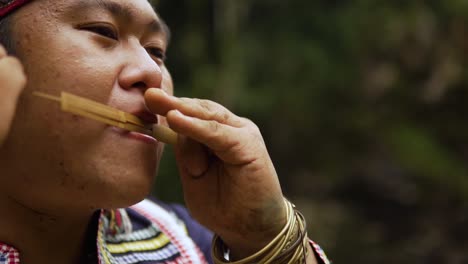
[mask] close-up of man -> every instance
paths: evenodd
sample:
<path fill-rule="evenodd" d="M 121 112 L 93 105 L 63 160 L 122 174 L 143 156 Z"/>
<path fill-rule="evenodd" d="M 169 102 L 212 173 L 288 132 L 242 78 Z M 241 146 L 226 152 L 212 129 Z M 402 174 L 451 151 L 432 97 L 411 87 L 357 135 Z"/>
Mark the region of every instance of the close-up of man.
<path fill-rule="evenodd" d="M 252 121 L 234 114 L 220 104 L 207 100 L 174 97 L 171 75 L 165 65 L 165 56 L 170 36 L 169 29 L 147 0 L 126 1 L 122 0 L 0 0 L 0 223 L 0 263 L 226 263 L 329 263 L 321 249 L 307 237 L 304 216 L 283 195 L 279 180 L 259 129 Z M 169 205 L 149 197 L 165 144 L 148 135 L 127 130 L 61 111 L 59 104 L 34 96 L 34 91 L 56 96 L 66 92 L 92 100 L 134 115 L 150 126 L 155 124 L 168 126 L 178 134 L 177 143 L 173 144 L 187 208 Z"/>

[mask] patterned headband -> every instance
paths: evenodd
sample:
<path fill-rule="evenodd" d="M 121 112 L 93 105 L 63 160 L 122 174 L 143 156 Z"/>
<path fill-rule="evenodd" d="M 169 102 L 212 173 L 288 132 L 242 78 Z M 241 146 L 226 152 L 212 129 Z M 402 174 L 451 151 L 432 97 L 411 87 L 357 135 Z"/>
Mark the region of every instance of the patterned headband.
<path fill-rule="evenodd" d="M 33 1 L 31 0 L 0 0 L 0 19 L 11 13 L 15 10 L 28 3 L 29 2 Z"/>

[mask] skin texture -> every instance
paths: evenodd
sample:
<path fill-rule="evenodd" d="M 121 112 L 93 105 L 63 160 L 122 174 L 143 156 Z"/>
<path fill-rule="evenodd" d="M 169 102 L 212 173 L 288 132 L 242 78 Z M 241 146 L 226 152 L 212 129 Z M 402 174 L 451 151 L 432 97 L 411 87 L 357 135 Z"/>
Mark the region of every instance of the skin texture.
<path fill-rule="evenodd" d="M 141 200 L 149 189 L 159 156 L 155 145 L 145 144 L 131 139 L 102 124 L 62 113 L 58 105 L 32 97 L 31 91 L 40 91 L 57 95 L 63 90 L 98 101 L 128 112 L 145 109 L 143 94 L 148 87 L 161 88 L 163 64 L 152 57 L 142 46 L 155 42 L 163 46 L 165 42 L 163 34 L 149 34 L 142 30 L 136 30 L 138 34 L 125 34 L 135 30 L 123 19 L 118 20 L 108 13 L 98 9 L 81 9 L 80 15 L 76 15 L 76 8 L 72 7 L 75 1 L 66 1 L 53 5 L 46 0 L 33 2 L 16 13 L 14 38 L 23 40 L 17 43 L 17 52 L 25 68 L 28 82 L 18 107 L 16 119 L 11 129 L 11 135 L 5 143 L 1 161 L 7 164 L 9 174 L 21 175 L 7 180 L 11 187 L 24 186 L 25 190 L 15 190 L 11 197 L 18 193 L 27 193 L 27 197 L 15 197 L 23 204 L 32 200 L 38 203 L 30 207 L 62 210 L 69 204 L 61 199 L 66 196 L 75 201 L 74 209 L 90 210 L 95 208 L 122 207 Z M 120 42 L 101 36 L 96 32 L 95 23 L 120 25 Z M 153 12 L 147 12 L 134 27 L 145 25 L 157 17 Z M 140 1 L 140 10 L 147 10 L 151 7 L 145 1 Z M 37 190 L 31 190 L 24 182 L 37 186 Z M 44 190 L 49 194 L 46 198 L 43 194 Z M 31 177 L 31 171 L 35 172 L 35 177 Z M 40 12 L 41 8 L 50 12 Z M 23 166 L 25 160 L 29 166 Z"/>
<path fill-rule="evenodd" d="M 276 173 L 258 128 L 250 121 L 235 115 L 220 105 L 206 100 L 174 97 L 171 77 L 162 59 L 167 44 L 165 32 L 156 23 L 159 19 L 146 0 L 107 0 L 123 8 L 77 5 L 77 3 L 97 3 L 93 1 L 61 0 L 36 0 L 19 10 L 14 17 L 14 36 L 17 54 L 24 66 L 27 83 L 17 106 L 16 114 L 10 128 L 9 121 L 13 119 L 16 99 L 25 82 L 20 64 L 0 50 L 0 100 L 8 101 L 0 111 L 0 115 L 7 121 L 0 129 L 0 161 L 1 173 L 0 212 L 9 211 L 8 217 L 0 217 L 0 240 L 21 249 L 23 263 L 51 263 L 47 252 L 54 250 L 57 263 L 77 263 L 82 247 L 83 238 L 90 217 L 96 209 L 126 207 L 143 199 L 149 192 L 164 146 L 156 142 L 150 143 L 134 138 L 126 132 L 92 121 L 61 112 L 58 105 L 32 96 L 33 90 L 57 95 L 63 90 L 101 102 L 128 112 L 150 111 L 157 115 L 159 123 L 167 124 L 180 134 L 178 146 L 174 146 L 187 204 L 194 217 L 223 238 L 237 259 L 253 253 L 268 243 L 285 225 L 285 212 L 282 193 Z"/>
<path fill-rule="evenodd" d="M 141 200 L 149 193 L 163 145 L 149 144 L 129 137 L 123 132 L 96 122 L 61 112 L 57 104 L 31 96 L 32 91 L 41 91 L 56 95 L 63 90 L 98 101 L 129 112 L 145 109 L 143 94 L 148 87 L 162 88 L 163 84 L 170 85 L 169 75 L 160 59 L 148 53 L 147 47 L 165 49 L 165 37 L 162 32 L 151 33 L 147 25 L 158 18 L 147 1 L 132 1 L 131 8 L 136 20 L 130 21 L 125 17 L 118 17 L 107 11 L 94 7 L 88 9 L 72 7 L 81 1 L 69 1 L 36 0 L 17 11 L 14 18 L 14 39 L 19 40 L 16 44 L 17 54 L 23 64 L 28 82 L 17 107 L 17 111 L 8 136 L 0 151 L 2 191 L 0 195 L 0 210 L 9 212 L 10 217 L 0 219 L 0 239 L 21 248 L 24 263 L 41 263 L 40 252 L 50 252 L 53 247 L 60 248 L 65 247 L 63 241 L 77 241 L 58 253 L 59 263 L 73 263 L 65 256 L 77 256 L 80 250 L 82 238 L 90 216 L 98 208 L 109 208 L 126 207 Z M 119 41 L 105 36 L 118 30 Z M 125 5 L 129 1 L 113 1 Z M 41 254 L 46 259 L 48 254 Z M 104 28 L 96 29 L 97 25 Z M 64 259 L 60 261 L 61 253 Z M 164 87 L 170 91 L 171 87 Z"/>

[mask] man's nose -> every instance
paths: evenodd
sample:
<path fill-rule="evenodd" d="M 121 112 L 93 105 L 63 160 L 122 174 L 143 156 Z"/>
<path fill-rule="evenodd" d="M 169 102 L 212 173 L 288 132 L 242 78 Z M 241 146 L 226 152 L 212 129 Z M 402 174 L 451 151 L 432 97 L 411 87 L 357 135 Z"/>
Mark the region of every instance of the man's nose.
<path fill-rule="evenodd" d="M 142 89 L 144 93 L 144 91 L 149 88 L 161 88 L 162 82 L 162 72 L 161 68 L 152 58 L 143 47 L 135 47 L 127 56 L 127 61 L 121 72 L 119 76 L 119 85 L 124 89 L 134 89 L 132 88 Z"/>

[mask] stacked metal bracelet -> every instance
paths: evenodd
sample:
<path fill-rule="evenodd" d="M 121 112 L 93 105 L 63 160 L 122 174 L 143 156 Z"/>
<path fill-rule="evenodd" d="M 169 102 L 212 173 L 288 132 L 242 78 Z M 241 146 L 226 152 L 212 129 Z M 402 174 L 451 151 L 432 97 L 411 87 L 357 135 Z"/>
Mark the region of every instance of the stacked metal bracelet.
<path fill-rule="evenodd" d="M 255 254 L 244 259 L 236 261 L 232 261 L 226 260 L 224 256 L 228 249 L 219 236 L 215 235 L 212 246 L 212 251 L 213 259 L 215 264 L 221 264 L 225 263 L 238 264 L 269 263 L 293 264 L 306 263 L 309 241 L 307 236 L 306 223 L 304 216 L 298 211 L 292 203 L 285 199 L 285 202 L 287 210 L 287 223 L 278 236 L 277 236 L 266 246 Z"/>

